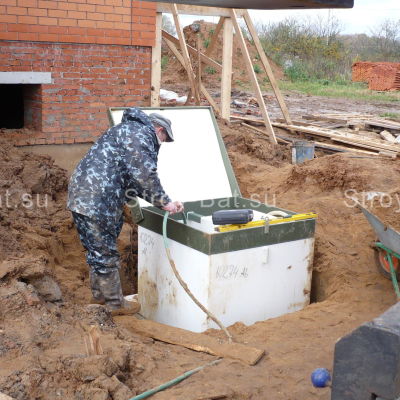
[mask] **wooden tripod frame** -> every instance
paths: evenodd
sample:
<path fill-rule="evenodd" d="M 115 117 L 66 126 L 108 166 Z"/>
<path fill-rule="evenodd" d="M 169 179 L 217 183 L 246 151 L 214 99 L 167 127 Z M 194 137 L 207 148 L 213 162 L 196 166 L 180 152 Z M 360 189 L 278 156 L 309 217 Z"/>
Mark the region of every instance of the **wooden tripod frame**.
<path fill-rule="evenodd" d="M 243 17 L 249 32 L 253 40 L 264 69 L 268 77 L 284 118 L 287 124 L 292 124 L 288 109 L 285 102 L 262 46 L 253 23 L 247 10 L 240 10 L 161 3 L 157 3 L 156 30 L 156 43 L 152 50 L 151 101 L 151 106 L 156 107 L 160 106 L 161 64 L 161 42 L 163 38 L 168 47 L 185 69 L 189 78 L 190 90 L 188 100 L 192 95 L 196 103 L 200 105 L 200 95 L 204 96 L 218 115 L 226 121 L 230 120 L 232 70 L 233 28 L 237 35 L 249 78 L 251 82 L 266 127 L 266 131 L 272 143 L 277 143 L 275 135 L 254 69 L 251 60 L 243 34 L 239 26 L 238 17 Z M 187 14 L 220 16 L 220 19 L 210 42 L 204 53 L 200 52 L 200 48 L 197 44 L 197 49 L 187 44 L 184 37 L 182 26 L 179 19 L 179 12 Z M 219 106 L 201 82 L 201 66 L 203 62 L 221 73 L 221 101 Z M 162 12 L 172 13 L 176 30 L 178 35 L 178 39 L 162 30 Z M 209 57 L 217 41 L 218 35 L 223 29 L 223 46 L 222 65 Z M 199 62 L 196 74 L 193 68 L 189 54 L 196 56 Z"/>

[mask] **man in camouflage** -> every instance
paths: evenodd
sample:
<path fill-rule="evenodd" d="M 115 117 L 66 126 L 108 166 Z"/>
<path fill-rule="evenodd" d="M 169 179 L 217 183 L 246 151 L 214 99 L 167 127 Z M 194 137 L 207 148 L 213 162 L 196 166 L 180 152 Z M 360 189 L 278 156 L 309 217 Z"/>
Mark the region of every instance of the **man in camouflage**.
<path fill-rule="evenodd" d="M 94 299 L 99 302 L 104 302 L 110 310 L 116 310 L 127 306 L 122 293 L 119 272 L 119 254 L 117 248 L 117 239 L 123 226 L 123 206 L 126 201 L 137 196 L 173 214 L 184 210 L 181 202 L 172 202 L 163 189 L 157 173 L 157 161 L 159 149 L 162 142 L 173 142 L 173 137 L 170 120 L 157 113 L 148 115 L 136 108 L 129 108 L 124 111 L 121 123 L 109 129 L 98 139 L 78 165 L 70 179 L 67 206 L 72 213 L 82 244 L 87 251 L 87 260 L 90 270 L 90 285 Z"/>

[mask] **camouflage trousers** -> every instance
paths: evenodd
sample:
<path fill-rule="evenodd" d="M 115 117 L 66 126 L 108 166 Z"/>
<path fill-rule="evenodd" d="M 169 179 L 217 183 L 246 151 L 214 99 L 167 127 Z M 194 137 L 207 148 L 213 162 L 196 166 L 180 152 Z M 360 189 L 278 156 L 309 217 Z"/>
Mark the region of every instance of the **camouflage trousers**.
<path fill-rule="evenodd" d="M 118 223 L 116 223 L 106 219 L 102 220 L 95 219 L 78 213 L 72 212 L 73 217 L 82 245 L 87 250 L 86 260 L 92 272 L 100 274 L 106 274 L 119 269 L 120 263 L 120 256 L 117 247 L 117 239 L 121 231 L 123 223 L 123 215 Z"/>

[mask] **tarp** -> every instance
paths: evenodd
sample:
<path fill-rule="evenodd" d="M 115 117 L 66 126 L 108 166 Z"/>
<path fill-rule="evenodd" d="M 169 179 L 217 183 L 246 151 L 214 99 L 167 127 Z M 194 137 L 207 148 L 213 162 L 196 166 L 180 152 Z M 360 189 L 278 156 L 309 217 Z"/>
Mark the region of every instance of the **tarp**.
<path fill-rule="evenodd" d="M 165 1 L 149 0 L 152 1 L 167 3 L 172 3 L 205 6 L 229 8 L 252 9 L 266 9 L 264 10 L 303 8 L 307 9 L 324 8 L 352 8 L 354 5 L 354 0 L 245 0 L 247 1 L 239 0 L 177 0 Z"/>

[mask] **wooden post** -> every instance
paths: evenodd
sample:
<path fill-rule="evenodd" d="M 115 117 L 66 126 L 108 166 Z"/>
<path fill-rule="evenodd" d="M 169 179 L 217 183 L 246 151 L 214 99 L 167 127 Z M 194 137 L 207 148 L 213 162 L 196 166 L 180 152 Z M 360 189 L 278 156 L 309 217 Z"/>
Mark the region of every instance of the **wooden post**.
<path fill-rule="evenodd" d="M 185 40 L 183 30 L 180 23 L 178 14 L 177 5 L 174 3 L 170 5 L 170 6 L 179 40 L 182 53 L 188 75 L 192 93 L 198 106 L 200 103 L 200 96 L 198 92 L 195 80 L 195 76 L 193 70 Z"/>
<path fill-rule="evenodd" d="M 218 40 L 218 36 L 224 24 L 225 17 L 220 17 L 219 21 L 213 34 L 210 42 L 207 48 L 204 53 L 205 55 L 209 56 L 213 50 Z"/>
<path fill-rule="evenodd" d="M 263 49 L 256 30 L 254 26 L 250 16 L 247 10 L 244 10 L 243 16 L 246 23 L 248 29 L 253 39 L 256 48 L 258 52 L 265 71 L 270 81 L 271 85 L 276 97 L 283 114 L 285 120 L 287 124 L 292 124 L 288 109 L 285 102 L 281 92 L 278 86 L 274 75 L 272 69 Z"/>
<path fill-rule="evenodd" d="M 236 34 L 239 40 L 239 43 L 241 47 L 241 51 L 244 59 L 248 74 L 253 86 L 255 93 L 265 124 L 268 134 L 272 143 L 277 144 L 277 141 L 275 135 L 265 104 L 257 78 L 255 74 L 251 60 L 244 37 L 238 22 L 235 10 L 230 8 L 231 17 Z"/>
<path fill-rule="evenodd" d="M 197 69 L 197 87 L 200 94 L 201 92 L 201 76 L 202 72 L 201 53 L 201 49 L 200 32 L 198 32 L 197 35 L 197 59 L 197 64 L 198 62 Z"/>
<path fill-rule="evenodd" d="M 200 87 L 200 89 L 204 96 L 213 108 L 216 113 L 216 114 L 221 115 L 221 112 L 216 103 L 210 94 L 201 82 Z"/>
<path fill-rule="evenodd" d="M 230 119 L 231 88 L 232 78 L 232 58 L 233 36 L 233 27 L 231 18 L 225 18 L 224 24 L 223 35 L 223 55 L 221 85 L 221 117 L 229 122 Z"/>
<path fill-rule="evenodd" d="M 157 13 L 156 18 L 156 32 L 155 45 L 152 49 L 152 59 L 151 82 L 151 107 L 160 107 L 160 98 L 161 76 L 161 44 L 162 38 L 161 34 L 162 28 L 162 13 Z"/>

